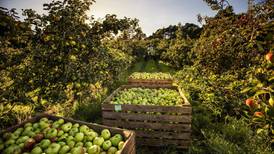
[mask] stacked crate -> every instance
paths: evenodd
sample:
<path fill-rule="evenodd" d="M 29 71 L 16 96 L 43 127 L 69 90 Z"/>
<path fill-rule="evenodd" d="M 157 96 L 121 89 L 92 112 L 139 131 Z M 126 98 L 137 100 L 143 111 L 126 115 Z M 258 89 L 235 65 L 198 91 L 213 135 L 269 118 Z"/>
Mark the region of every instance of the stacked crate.
<path fill-rule="evenodd" d="M 136 141 L 137 145 L 154 146 L 174 146 L 180 149 L 185 149 L 189 147 L 191 143 L 191 120 L 192 108 L 190 104 L 186 98 L 181 90 L 174 86 L 167 84 L 144 84 L 140 83 L 127 85 L 122 86 L 115 91 L 106 99 L 102 105 L 103 124 L 110 126 L 118 127 L 136 131 Z M 128 88 L 137 88 L 135 87 L 150 88 L 166 88 L 175 90 L 179 93 L 183 100 L 182 105 L 178 106 L 169 106 L 147 105 L 120 104 L 112 104 L 110 103 L 117 94 L 121 91 Z"/>

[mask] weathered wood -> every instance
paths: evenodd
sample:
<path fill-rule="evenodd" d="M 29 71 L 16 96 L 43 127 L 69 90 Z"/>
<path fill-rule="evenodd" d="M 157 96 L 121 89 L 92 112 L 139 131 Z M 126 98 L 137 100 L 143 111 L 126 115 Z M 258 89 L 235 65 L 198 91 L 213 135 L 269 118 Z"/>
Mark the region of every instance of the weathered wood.
<path fill-rule="evenodd" d="M 112 112 L 103 112 L 102 115 L 104 119 L 115 119 L 130 120 L 143 121 L 160 122 L 162 123 L 167 122 L 174 122 L 190 124 L 191 122 L 191 116 L 172 115 L 157 115 L 141 113 L 136 113 Z"/>
<path fill-rule="evenodd" d="M 64 119 L 65 122 L 78 123 L 82 125 L 86 125 L 94 130 L 98 132 L 102 131 L 104 129 L 108 129 L 112 132 L 111 133 L 117 134 L 116 133 L 122 134 L 125 139 L 126 140 L 123 148 L 122 149 L 122 154 L 135 154 L 136 152 L 136 150 L 131 148 L 135 148 L 135 133 L 136 132 L 123 129 L 106 126 L 93 123 L 89 123 L 72 119 L 68 118 L 55 116 L 47 114 L 37 114 L 37 115 L 21 123 L 8 128 L 7 129 L 0 132 L 0 134 L 2 134 L 6 132 L 11 132 L 15 130 L 20 127 L 24 127 L 25 124 L 29 122 L 31 122 L 31 123 L 39 121 L 41 118 L 46 117 L 51 120 L 57 120 L 61 118 Z"/>
<path fill-rule="evenodd" d="M 131 85 L 172 85 L 173 81 L 172 79 L 135 79 L 129 78 L 128 80 L 128 84 Z"/>
<path fill-rule="evenodd" d="M 145 131 L 135 130 L 136 136 L 138 136 L 140 138 L 149 138 L 166 139 L 170 139 L 177 140 L 175 139 L 190 140 L 191 138 L 191 134 L 189 132 L 185 133 L 179 133 L 171 132 L 155 131 Z"/>
<path fill-rule="evenodd" d="M 152 112 L 169 113 L 175 113 L 189 115 L 192 113 L 192 108 L 188 106 L 187 107 L 181 106 L 165 106 L 147 105 L 134 105 L 125 104 L 121 105 L 123 113 L 124 112 L 128 111 L 139 112 Z M 102 104 L 102 111 L 115 111 L 115 105 L 113 104 Z"/>
<path fill-rule="evenodd" d="M 191 131 L 191 124 L 176 124 L 158 123 L 150 123 L 146 122 L 128 121 L 123 121 L 111 120 L 103 119 L 103 123 L 104 125 L 115 126 L 123 128 L 133 129 L 137 128 L 141 128 L 157 130 L 177 131 L 182 132 L 187 132 Z"/>
<path fill-rule="evenodd" d="M 139 138 L 137 136 L 136 141 L 137 145 L 155 146 L 174 146 L 178 148 L 185 148 L 189 147 L 189 146 L 191 143 L 191 141 L 187 140 L 179 140 L 169 139 L 171 140 L 167 139 L 163 140 L 155 139 Z"/>

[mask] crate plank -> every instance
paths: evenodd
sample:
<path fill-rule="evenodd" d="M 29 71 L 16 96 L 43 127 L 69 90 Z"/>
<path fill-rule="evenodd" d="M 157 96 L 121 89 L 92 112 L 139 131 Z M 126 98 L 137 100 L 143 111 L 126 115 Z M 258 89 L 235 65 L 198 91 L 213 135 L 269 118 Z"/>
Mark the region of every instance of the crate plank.
<path fill-rule="evenodd" d="M 186 132 L 191 131 L 191 124 L 175 124 L 157 123 L 142 122 L 130 121 L 125 121 L 109 120 L 103 119 L 103 124 L 106 125 L 119 127 L 131 129 L 138 128 L 152 129 L 157 130 L 166 130 L 175 131 Z"/>
<path fill-rule="evenodd" d="M 189 132 L 185 133 L 168 132 L 158 131 L 145 131 L 135 130 L 136 136 L 143 138 L 149 138 L 166 139 L 180 139 L 187 140 L 191 139 L 191 134 Z"/>
<path fill-rule="evenodd" d="M 192 109 L 191 107 L 175 106 L 164 106 L 146 105 L 133 105 L 123 104 L 121 107 L 123 112 L 127 111 L 140 112 L 153 112 L 170 113 L 177 113 L 181 114 L 190 115 L 192 113 Z M 115 105 L 113 104 L 102 104 L 102 110 L 105 111 L 115 111 Z"/>
<path fill-rule="evenodd" d="M 191 116 L 172 115 L 156 115 L 141 113 L 142 114 L 136 113 L 132 113 L 108 112 L 103 112 L 102 116 L 103 116 L 104 119 L 120 119 L 127 120 L 146 121 L 163 122 L 172 122 L 189 123 L 190 125 L 191 121 Z"/>
<path fill-rule="evenodd" d="M 139 145 L 157 146 L 167 146 L 171 145 L 176 146 L 180 148 L 187 148 L 191 143 L 191 141 L 187 140 L 175 140 L 171 139 L 173 140 L 166 139 L 163 141 L 164 140 L 154 139 L 138 138 L 137 136 L 136 141 L 136 143 Z"/>

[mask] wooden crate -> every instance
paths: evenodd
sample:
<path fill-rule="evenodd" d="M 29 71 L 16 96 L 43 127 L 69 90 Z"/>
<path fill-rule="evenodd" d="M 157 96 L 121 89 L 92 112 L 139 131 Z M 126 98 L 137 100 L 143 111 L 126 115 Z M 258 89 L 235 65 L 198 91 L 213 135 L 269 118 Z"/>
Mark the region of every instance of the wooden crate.
<path fill-rule="evenodd" d="M 14 126 L 8 128 L 0 133 L 1 134 L 6 132 L 10 132 L 15 130 L 20 127 L 23 127 L 25 123 L 31 122 L 31 123 L 35 122 L 44 117 L 46 117 L 51 120 L 57 120 L 61 118 L 64 119 L 65 122 L 78 123 L 82 125 L 86 125 L 91 128 L 97 132 L 101 132 L 104 129 L 109 129 L 112 134 L 120 133 L 125 139 L 125 143 L 123 148 L 122 149 L 122 154 L 134 154 L 136 153 L 135 142 L 135 132 L 133 131 L 117 128 L 101 125 L 93 123 L 89 123 L 81 121 L 75 120 L 68 118 L 60 117 L 47 114 L 43 113 L 44 114 L 38 114 L 32 118 Z"/>
<path fill-rule="evenodd" d="M 128 78 L 128 84 L 131 85 L 172 85 L 173 81 L 172 79 L 158 80 L 160 79 L 136 79 Z"/>
<path fill-rule="evenodd" d="M 142 86 L 145 88 L 165 88 L 174 89 L 178 90 L 184 101 L 184 105 L 183 103 L 182 106 L 167 106 L 145 105 L 118 105 L 110 104 L 110 102 L 115 95 L 121 90 L 128 88 L 139 87 L 132 85 L 124 85 L 119 88 L 115 91 L 106 99 L 102 105 L 102 110 L 103 124 L 105 125 L 112 126 L 134 130 L 136 133 L 136 141 L 137 145 L 154 146 L 166 146 L 170 145 L 175 146 L 179 149 L 184 149 L 188 148 L 191 143 L 191 120 L 192 108 L 190 104 L 186 98 L 183 94 L 181 90 L 173 86 L 161 85 L 163 86 L 150 85 Z M 159 112 L 162 114 L 147 114 L 147 112 Z"/>

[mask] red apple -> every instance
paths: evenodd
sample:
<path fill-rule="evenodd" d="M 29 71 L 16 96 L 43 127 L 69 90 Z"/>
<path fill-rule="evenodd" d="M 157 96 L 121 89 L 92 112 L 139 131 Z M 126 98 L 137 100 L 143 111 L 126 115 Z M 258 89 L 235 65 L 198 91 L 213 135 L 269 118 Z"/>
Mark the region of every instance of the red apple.
<path fill-rule="evenodd" d="M 41 133 L 39 133 L 34 136 L 34 140 L 37 142 L 40 142 L 44 137 L 45 136 Z"/>
<path fill-rule="evenodd" d="M 251 108 L 255 106 L 254 100 L 250 98 L 248 98 L 247 100 L 246 98 L 245 104 L 250 107 L 251 107 Z"/>
<path fill-rule="evenodd" d="M 267 60 L 271 62 L 272 62 L 273 58 L 273 54 L 274 53 L 271 52 L 267 53 L 265 57 L 266 59 Z"/>
<path fill-rule="evenodd" d="M 254 116 L 259 117 L 263 117 L 265 115 L 261 112 L 256 112 L 255 111 Z"/>

